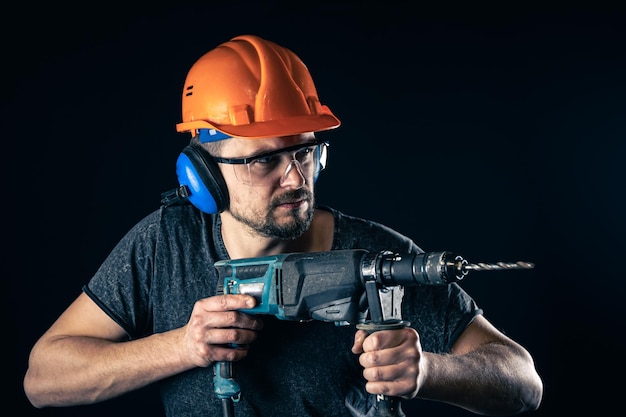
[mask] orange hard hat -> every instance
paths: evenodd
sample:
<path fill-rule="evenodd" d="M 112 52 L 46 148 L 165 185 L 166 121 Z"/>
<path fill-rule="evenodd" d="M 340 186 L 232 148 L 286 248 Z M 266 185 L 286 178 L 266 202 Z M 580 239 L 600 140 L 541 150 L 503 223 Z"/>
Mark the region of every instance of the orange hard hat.
<path fill-rule="evenodd" d="M 227 135 L 252 139 L 257 138 L 286 136 L 332 129 L 338 127 L 340 123 L 327 106 L 320 103 L 316 89 L 308 69 L 298 56 L 288 49 L 254 35 L 242 35 L 222 44 L 200 57 L 191 68 L 187 75 L 182 96 L 182 123 L 175 125 L 178 132 L 190 131 L 194 137 L 199 129 L 214 129 Z"/>

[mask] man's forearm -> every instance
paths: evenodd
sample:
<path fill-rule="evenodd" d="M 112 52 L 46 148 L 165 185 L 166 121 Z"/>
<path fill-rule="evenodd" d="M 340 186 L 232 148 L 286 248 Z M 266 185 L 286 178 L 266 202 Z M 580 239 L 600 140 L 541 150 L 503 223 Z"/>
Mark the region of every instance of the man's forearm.
<path fill-rule="evenodd" d="M 495 343 L 489 343 L 476 350 L 462 355 L 448 354 L 441 355 L 424 352 L 427 362 L 425 382 L 416 397 L 450 403 L 479 414 L 490 415 L 510 415 L 535 410 L 541 402 L 543 386 L 534 366 L 532 358 L 525 350 L 514 346 Z"/>
<path fill-rule="evenodd" d="M 142 387 L 168 376 L 190 369 L 193 365 L 185 362 L 177 351 L 182 333 L 180 329 L 165 333 L 152 335 L 146 338 L 127 342 L 118 342 L 81 336 L 64 336 L 45 341 L 33 349 L 24 383 L 25 390 L 31 403 L 38 408 L 49 406 L 65 406 L 96 403 Z"/>

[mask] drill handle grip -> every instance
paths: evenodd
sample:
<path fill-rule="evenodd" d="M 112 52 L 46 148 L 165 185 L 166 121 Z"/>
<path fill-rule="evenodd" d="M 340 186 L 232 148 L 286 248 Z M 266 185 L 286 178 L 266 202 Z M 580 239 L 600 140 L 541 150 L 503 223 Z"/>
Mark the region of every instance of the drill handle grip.
<path fill-rule="evenodd" d="M 231 399 L 235 402 L 239 401 L 241 391 L 238 383 L 233 379 L 232 362 L 224 361 L 214 363 L 214 390 L 219 399 Z"/>
<path fill-rule="evenodd" d="M 376 417 L 406 417 L 401 408 L 400 398 L 378 394 L 376 397 L 376 402 L 374 406 L 377 411 L 371 416 Z M 410 326 L 410 322 L 403 320 L 392 319 L 378 322 L 372 321 L 367 321 L 357 324 L 356 327 L 366 331 L 370 334 L 377 331 L 384 330 L 392 330 L 404 328 Z"/>

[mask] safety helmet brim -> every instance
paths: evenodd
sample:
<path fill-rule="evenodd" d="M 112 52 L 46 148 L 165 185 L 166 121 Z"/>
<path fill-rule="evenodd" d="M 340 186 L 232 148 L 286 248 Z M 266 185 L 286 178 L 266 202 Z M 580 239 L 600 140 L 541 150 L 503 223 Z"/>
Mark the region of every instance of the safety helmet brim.
<path fill-rule="evenodd" d="M 177 132 L 194 132 L 200 129 L 214 129 L 230 136 L 248 139 L 256 139 L 287 136 L 311 132 L 316 132 L 330 130 L 340 126 L 340 121 L 326 108 L 324 108 L 325 114 L 314 115 L 298 116 L 276 120 L 260 122 L 238 126 L 236 125 L 223 125 L 213 124 L 203 120 L 180 123 L 176 125 Z"/>

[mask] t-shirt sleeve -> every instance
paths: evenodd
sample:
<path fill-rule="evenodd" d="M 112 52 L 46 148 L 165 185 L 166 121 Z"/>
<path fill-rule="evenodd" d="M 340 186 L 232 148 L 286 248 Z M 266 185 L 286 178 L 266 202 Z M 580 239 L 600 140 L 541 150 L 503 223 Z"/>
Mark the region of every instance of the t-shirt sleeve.
<path fill-rule="evenodd" d="M 453 283 L 445 286 L 422 286 L 406 287 L 402 305 L 403 318 L 411 322 L 411 326 L 418 331 L 424 350 L 435 353 L 447 353 L 460 335 L 476 316 L 482 314 L 482 310 L 478 307 L 472 297 L 457 284 Z"/>
<path fill-rule="evenodd" d="M 151 330 L 151 315 L 149 299 L 150 286 L 154 262 L 155 247 L 158 231 L 158 222 L 154 220 L 155 213 L 145 218 L 128 231 L 124 237 L 120 240 L 87 284 L 83 287 L 83 291 L 107 314 L 126 331 L 131 338 L 140 337 Z"/>

